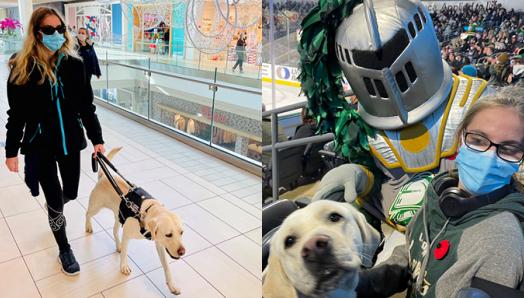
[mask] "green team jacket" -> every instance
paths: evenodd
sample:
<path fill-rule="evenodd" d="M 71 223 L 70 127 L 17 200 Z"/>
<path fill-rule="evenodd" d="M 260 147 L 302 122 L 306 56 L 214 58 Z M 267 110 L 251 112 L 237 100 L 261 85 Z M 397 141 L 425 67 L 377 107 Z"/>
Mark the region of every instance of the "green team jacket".
<path fill-rule="evenodd" d="M 372 281 L 373 286 L 367 285 L 368 288 L 381 289 L 388 295 L 408 288 L 408 297 L 456 297 L 460 289 L 470 287 L 473 277 L 478 277 L 513 289 L 522 288 L 524 269 L 524 238 L 521 223 L 524 219 L 524 193 L 513 192 L 497 202 L 474 210 L 457 219 L 450 219 L 448 224 L 444 227 L 448 220 L 441 210 L 432 183 L 426 192 L 425 212 L 419 211 L 408 227 L 406 234 L 406 244 L 395 248 L 392 256 L 385 262 L 365 272 L 365 278 Z M 424 215 L 429 234 L 429 242 L 434 244 L 430 247 L 427 263 L 425 267 L 423 263 L 427 245 L 424 221 Z M 420 287 L 416 288 L 417 278 L 421 273 L 425 277 Z M 361 291 L 359 297 L 367 296 Z M 447 250 L 445 241 L 449 244 Z"/>

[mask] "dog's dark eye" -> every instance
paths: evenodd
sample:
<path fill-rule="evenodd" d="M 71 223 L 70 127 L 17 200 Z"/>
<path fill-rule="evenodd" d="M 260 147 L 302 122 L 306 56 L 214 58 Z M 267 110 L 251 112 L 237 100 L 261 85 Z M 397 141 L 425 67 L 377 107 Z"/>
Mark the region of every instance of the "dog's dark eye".
<path fill-rule="evenodd" d="M 339 214 L 335 212 L 334 212 L 329 215 L 329 220 L 332 222 L 336 222 L 340 221 L 341 218 L 342 220 L 342 216 Z"/>
<path fill-rule="evenodd" d="M 180 231 L 180 235 L 183 235 L 184 231 Z"/>
<path fill-rule="evenodd" d="M 166 237 L 171 238 L 172 237 L 172 233 L 168 233 L 170 234 L 166 234 Z"/>
<path fill-rule="evenodd" d="M 297 238 L 293 236 L 289 236 L 285 239 L 284 246 L 285 244 L 285 248 L 289 248 L 290 247 L 295 243 L 296 239 Z"/>

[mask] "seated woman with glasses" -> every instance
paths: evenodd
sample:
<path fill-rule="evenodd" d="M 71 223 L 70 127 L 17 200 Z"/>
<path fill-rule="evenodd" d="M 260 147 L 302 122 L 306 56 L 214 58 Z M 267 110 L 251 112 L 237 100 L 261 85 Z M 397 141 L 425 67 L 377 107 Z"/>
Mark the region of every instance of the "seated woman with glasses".
<path fill-rule="evenodd" d="M 357 291 L 359 297 L 384 297 L 408 289 L 408 297 L 488 297 L 481 295 L 486 293 L 494 297 L 524 297 L 523 289 L 524 271 L 524 241 L 522 225 L 524 221 L 524 195 L 516 189 L 522 185 L 514 178 L 523 160 L 524 150 L 524 88 L 508 87 L 495 94 L 487 95 L 470 108 L 457 130 L 459 149 L 456 158 L 457 170 L 441 173 L 434 178 L 427 190 L 425 203 L 410 223 L 406 232 L 406 244 L 395 248 L 390 258 L 371 269 L 361 272 L 359 285 Z"/>

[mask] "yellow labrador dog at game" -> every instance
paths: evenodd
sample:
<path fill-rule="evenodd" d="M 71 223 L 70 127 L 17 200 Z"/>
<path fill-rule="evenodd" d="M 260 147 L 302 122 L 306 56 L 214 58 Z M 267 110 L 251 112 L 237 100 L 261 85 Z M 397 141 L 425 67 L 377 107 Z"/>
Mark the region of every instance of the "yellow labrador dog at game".
<path fill-rule="evenodd" d="M 145 239 L 148 235 L 155 242 L 157 252 L 164 270 L 167 285 L 170 291 L 176 295 L 180 294 L 180 290 L 173 285 L 172 277 L 165 253 L 166 251 L 173 259 L 178 259 L 185 253 L 185 249 L 182 243 L 182 236 L 183 232 L 182 223 L 179 217 L 167 209 L 158 201 L 154 199 L 145 199 L 140 207 L 140 221 L 132 217 L 127 218 L 122 226 L 123 227 L 122 240 L 120 241 L 118 232 L 120 224 L 119 217 L 121 199 L 118 195 L 101 169 L 100 168 L 98 176 L 98 181 L 90 195 L 88 209 L 86 215 L 86 232 L 92 233 L 92 217 L 98 213 L 102 208 L 107 208 L 113 211 L 115 219 L 113 233 L 116 245 L 116 249 L 120 254 L 120 271 L 124 274 L 129 275 L 131 270 L 128 264 L 127 252 L 129 239 Z M 128 192 L 131 187 L 120 177 L 114 174 L 114 179 L 124 194 Z M 107 157 L 110 161 L 121 149 L 121 147 L 111 150 Z"/>
<path fill-rule="evenodd" d="M 373 255 L 379 244 L 380 234 L 367 223 L 364 216 L 348 203 L 341 203 L 325 200 L 320 200 L 312 203 L 306 207 L 289 214 L 271 240 L 270 253 L 268 264 L 263 274 L 263 298 L 326 297 L 356 297 L 355 289 L 358 282 L 358 274 L 361 264 L 370 268 Z"/>

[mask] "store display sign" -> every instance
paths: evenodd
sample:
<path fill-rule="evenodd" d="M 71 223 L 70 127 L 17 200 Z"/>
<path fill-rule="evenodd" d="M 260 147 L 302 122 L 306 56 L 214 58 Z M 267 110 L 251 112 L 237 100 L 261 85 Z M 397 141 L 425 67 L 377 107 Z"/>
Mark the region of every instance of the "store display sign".
<path fill-rule="evenodd" d="M 185 29 L 184 25 L 186 12 L 186 4 L 182 2 L 180 3 L 173 4 L 172 13 L 171 40 L 172 38 L 172 54 L 179 55 L 183 55 L 184 51 L 185 43 Z"/>

